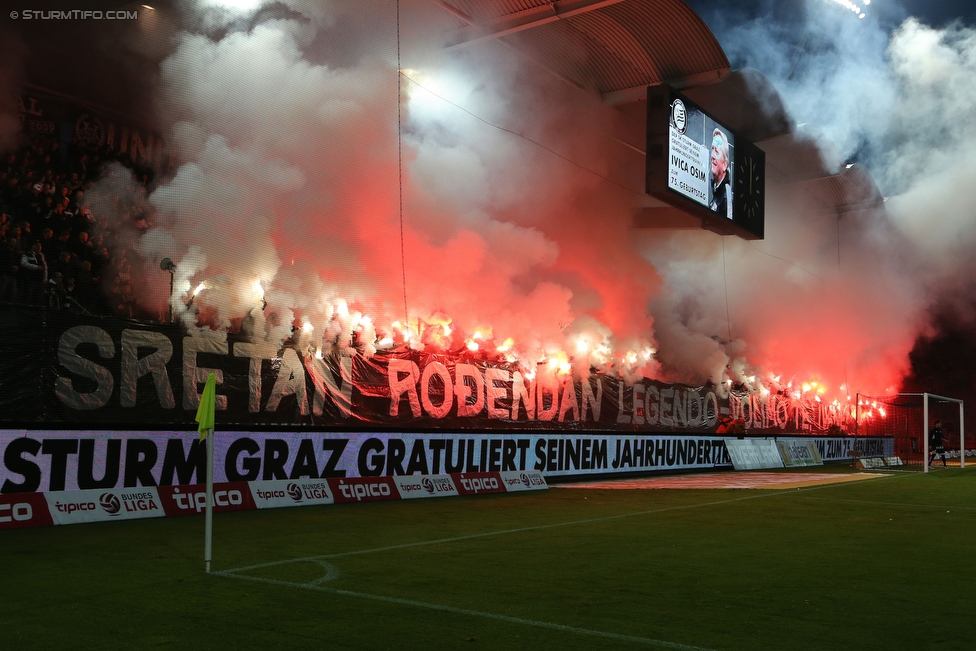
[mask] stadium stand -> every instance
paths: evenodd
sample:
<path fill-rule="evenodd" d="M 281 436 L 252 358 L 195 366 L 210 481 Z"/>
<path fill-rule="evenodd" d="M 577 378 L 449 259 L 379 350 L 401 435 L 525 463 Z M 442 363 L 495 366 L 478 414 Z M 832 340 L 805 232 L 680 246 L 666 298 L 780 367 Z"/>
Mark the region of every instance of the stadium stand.
<path fill-rule="evenodd" d="M 132 318 L 150 318 L 154 315 L 141 314 L 134 299 L 131 280 L 131 247 L 135 239 L 131 234 L 148 229 L 153 224 L 153 214 L 143 206 L 153 183 L 153 171 L 136 167 L 126 154 L 118 154 L 105 147 L 71 145 L 65 150 L 53 136 L 35 135 L 17 150 L 5 156 L 0 165 L 0 305 L 30 304 L 97 315 L 114 315 Z M 117 163 L 130 174 L 143 196 L 134 198 L 121 193 L 110 196 L 110 207 L 97 214 L 87 195 L 110 163 Z"/>

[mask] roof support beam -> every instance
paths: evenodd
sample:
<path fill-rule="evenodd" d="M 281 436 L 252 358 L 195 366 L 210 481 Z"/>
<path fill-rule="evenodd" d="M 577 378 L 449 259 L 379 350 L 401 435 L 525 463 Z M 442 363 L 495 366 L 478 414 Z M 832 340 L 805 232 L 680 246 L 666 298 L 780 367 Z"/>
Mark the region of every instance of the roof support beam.
<path fill-rule="evenodd" d="M 456 8 L 445 0 L 430 0 L 434 3 L 461 20 L 469 24 L 469 25 L 474 23 L 474 19 L 464 12 Z"/>
<path fill-rule="evenodd" d="M 622 2 L 624 0 L 554 0 L 546 5 L 499 17 L 480 24 L 476 23 L 471 19 L 443 0 L 433 0 L 440 6 L 454 15 L 469 23 L 469 25 L 458 29 L 448 41 L 445 47 L 449 49 L 466 46 L 485 41 L 499 38 L 510 34 L 529 29 Z"/>
<path fill-rule="evenodd" d="M 726 68 L 697 74 L 677 79 L 666 80 L 662 82 L 670 85 L 680 90 L 692 87 L 712 84 L 720 82 L 730 75 L 731 71 Z M 602 95 L 603 103 L 609 106 L 613 106 L 646 99 L 648 85 L 608 92 Z"/>

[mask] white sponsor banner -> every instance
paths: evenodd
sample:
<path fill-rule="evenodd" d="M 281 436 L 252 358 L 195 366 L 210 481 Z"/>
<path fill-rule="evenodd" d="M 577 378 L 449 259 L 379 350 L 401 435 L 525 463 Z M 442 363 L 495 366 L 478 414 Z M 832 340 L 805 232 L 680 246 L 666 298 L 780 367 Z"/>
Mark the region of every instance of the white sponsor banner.
<path fill-rule="evenodd" d="M 859 467 L 863 469 L 883 469 L 887 467 L 882 458 L 871 457 L 869 458 L 863 458 L 858 460 Z"/>
<path fill-rule="evenodd" d="M 44 495 L 55 525 L 102 521 L 161 517 L 165 515 L 157 490 L 153 488 L 134 488 L 136 489 L 106 490 L 99 489 L 67 492 L 49 492 Z"/>
<path fill-rule="evenodd" d="M 825 461 L 846 461 L 861 457 L 881 457 L 894 455 L 894 437 L 856 437 L 850 436 L 848 437 L 809 437 L 816 447 L 819 455 Z"/>
<path fill-rule="evenodd" d="M 775 440 L 763 439 L 747 439 L 743 440 L 729 439 L 726 444 L 733 465 L 736 470 L 745 470 L 769 468 L 783 468 L 784 464 Z"/>
<path fill-rule="evenodd" d="M 206 491 L 204 483 L 195 485 L 172 488 L 171 503 L 171 507 L 175 512 L 184 514 L 203 513 L 207 507 Z M 241 489 L 234 487 L 227 489 L 220 489 L 215 486 L 213 497 L 215 507 L 227 509 L 242 508 L 245 503 L 245 497 Z"/>
<path fill-rule="evenodd" d="M 819 454 L 813 441 L 806 439 L 779 439 L 777 442 L 785 467 L 792 467 L 823 465 L 823 461 Z"/>
<path fill-rule="evenodd" d="M 459 493 L 450 475 L 431 475 L 429 476 L 395 476 L 393 480 L 402 499 L 409 499 L 435 497 L 457 496 Z"/>
<path fill-rule="evenodd" d="M 326 504 L 334 504 L 334 498 L 326 480 L 306 480 L 282 480 L 249 482 L 248 486 L 257 509 Z"/>
<path fill-rule="evenodd" d="M 477 433 L 318 432 L 300 431 L 217 431 L 215 437 L 214 482 L 294 481 L 466 473 L 537 471 L 548 477 L 727 467 L 731 465 L 722 436 L 690 435 L 517 432 Z M 166 431 L 29 430 L 0 430 L 0 493 L 76 491 L 103 487 L 118 488 L 132 480 L 140 486 L 179 486 L 205 483 L 205 449 L 196 432 Z"/>
<path fill-rule="evenodd" d="M 500 472 L 500 474 L 503 484 L 508 492 L 535 490 L 548 490 L 547 482 L 541 472 L 537 471 L 513 472 Z"/>

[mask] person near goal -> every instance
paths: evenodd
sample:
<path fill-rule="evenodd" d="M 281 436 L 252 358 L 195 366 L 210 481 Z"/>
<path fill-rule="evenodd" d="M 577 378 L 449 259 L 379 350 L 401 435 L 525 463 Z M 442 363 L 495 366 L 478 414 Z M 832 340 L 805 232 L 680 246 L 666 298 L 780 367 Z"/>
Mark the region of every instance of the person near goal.
<path fill-rule="evenodd" d="M 936 421 L 934 427 L 930 430 L 929 437 L 930 449 L 931 449 L 928 461 L 930 466 L 936 456 L 940 455 L 942 459 L 944 467 L 947 467 L 945 450 L 944 445 L 945 440 L 941 426 L 941 421 Z"/>

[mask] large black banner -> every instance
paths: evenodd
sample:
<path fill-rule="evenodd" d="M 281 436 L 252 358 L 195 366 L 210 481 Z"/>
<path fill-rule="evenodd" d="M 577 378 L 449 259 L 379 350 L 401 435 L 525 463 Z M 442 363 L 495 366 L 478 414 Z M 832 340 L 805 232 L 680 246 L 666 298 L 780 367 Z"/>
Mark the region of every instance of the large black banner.
<path fill-rule="evenodd" d="M 156 133 L 128 117 L 108 114 L 103 110 L 95 110 L 86 106 L 82 100 L 74 100 L 57 97 L 35 89 L 29 93 L 15 95 L 24 132 L 29 135 L 44 134 L 55 137 L 60 141 L 62 153 L 72 143 L 95 148 L 104 146 L 117 154 L 127 154 L 135 164 L 159 169 L 168 158 L 164 140 Z"/>
<path fill-rule="evenodd" d="M 322 428 L 420 430 L 582 430 L 720 433 L 722 420 L 731 417 L 753 430 L 786 431 L 826 431 L 840 416 L 816 405 L 745 394 L 723 395 L 713 387 L 667 384 L 645 379 L 632 384 L 599 372 L 556 374 L 541 364 L 533 374 L 520 367 L 463 354 L 446 355 L 418 352 L 403 346 L 371 356 L 310 355 L 288 340 L 281 346 L 221 334 L 186 336 L 178 327 L 112 318 L 91 318 L 60 312 L 7 308 L 0 314 L 0 421 L 9 424 L 125 427 L 192 426 L 203 383 L 211 370 L 216 374 L 218 422 L 224 425 L 314 426 Z"/>

